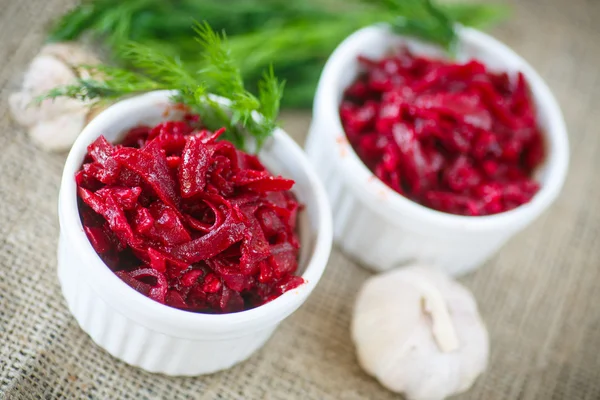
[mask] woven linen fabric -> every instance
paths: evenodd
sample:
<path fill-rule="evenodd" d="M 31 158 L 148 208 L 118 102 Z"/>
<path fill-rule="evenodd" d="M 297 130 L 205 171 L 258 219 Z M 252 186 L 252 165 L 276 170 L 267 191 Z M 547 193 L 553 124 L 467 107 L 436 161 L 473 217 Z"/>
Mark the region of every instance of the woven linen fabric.
<path fill-rule="evenodd" d="M 224 372 L 197 378 L 174 378 L 151 374 L 118 361 L 93 343 L 70 315 L 61 294 L 56 274 L 56 248 L 58 235 L 57 196 L 65 156 L 45 153 L 32 145 L 23 130 L 10 120 L 5 99 L 19 84 L 20 74 L 42 45 L 47 24 L 74 4 L 73 0 L 0 0 L 0 398 L 22 399 L 399 399 L 361 371 L 356 361 L 349 328 L 355 293 L 370 274 L 334 249 L 324 277 L 307 303 L 282 324 L 266 346 L 244 363 Z M 563 108 L 570 134 L 572 160 L 568 179 L 558 202 L 536 222 L 514 238 L 484 267 L 460 280 L 474 292 L 490 332 L 492 351 L 488 369 L 469 392 L 456 399 L 502 399 L 589 400 L 600 399 L 600 180 L 597 175 L 600 170 L 600 0 L 514 0 L 512 18 L 492 33 L 527 58 L 548 82 Z M 285 112 L 283 126 L 301 143 L 311 120 L 309 112 Z"/>

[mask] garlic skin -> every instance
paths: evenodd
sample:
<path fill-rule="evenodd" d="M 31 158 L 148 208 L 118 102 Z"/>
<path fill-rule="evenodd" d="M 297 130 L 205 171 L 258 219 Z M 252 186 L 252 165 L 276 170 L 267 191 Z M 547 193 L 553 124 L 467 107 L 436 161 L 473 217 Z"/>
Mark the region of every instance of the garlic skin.
<path fill-rule="evenodd" d="M 60 42 L 58 43 L 50 43 L 46 45 L 41 49 L 39 54 L 51 56 L 59 60 L 73 68 L 80 65 L 95 65 L 100 64 L 100 60 L 96 55 L 77 43 L 69 42 Z"/>
<path fill-rule="evenodd" d="M 55 87 L 74 83 L 78 77 L 90 77 L 85 70 L 76 70 L 75 65 L 94 65 L 99 63 L 98 57 L 76 44 L 66 43 L 53 43 L 43 47 L 38 55 L 33 59 L 24 75 L 22 86 L 19 92 L 12 93 L 9 98 L 9 106 L 13 119 L 28 130 L 29 136 L 35 144 L 48 151 L 65 151 L 69 149 L 87 122 L 91 103 L 67 98 L 48 99 L 38 105 L 31 103 L 38 97 Z"/>
<path fill-rule="evenodd" d="M 366 372 L 379 380 L 382 385 L 392 391 L 404 394 L 407 400 L 441 400 L 449 396 L 463 392 L 470 388 L 476 379 L 486 368 L 489 351 L 489 340 L 487 330 L 479 315 L 474 297 L 467 289 L 438 271 L 424 266 L 408 266 L 374 276 L 367 280 L 361 289 L 356 302 L 351 329 L 360 365 Z"/>

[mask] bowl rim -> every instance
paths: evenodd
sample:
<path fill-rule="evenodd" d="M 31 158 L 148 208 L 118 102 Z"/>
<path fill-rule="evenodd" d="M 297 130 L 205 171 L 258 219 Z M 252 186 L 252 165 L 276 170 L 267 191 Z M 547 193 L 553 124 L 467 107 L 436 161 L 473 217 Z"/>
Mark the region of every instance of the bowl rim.
<path fill-rule="evenodd" d="M 459 48 L 462 43 L 490 51 L 518 66 L 530 85 L 532 93 L 541 108 L 545 109 L 548 116 L 548 129 L 542 132 L 550 145 L 545 167 L 547 178 L 531 201 L 509 211 L 485 216 L 464 216 L 447 213 L 426 207 L 403 196 L 392 189 L 375 176 L 362 161 L 348 142 L 338 113 L 339 105 L 337 87 L 343 87 L 339 82 L 339 71 L 346 67 L 349 59 L 354 58 L 367 43 L 375 38 L 389 40 L 393 35 L 414 43 L 424 43 L 421 40 L 394 33 L 387 24 L 378 24 L 359 29 L 349 36 L 336 48 L 326 63 L 320 79 L 313 111 L 316 120 L 326 120 L 332 129 L 318 132 L 325 135 L 339 147 L 337 159 L 341 163 L 340 173 L 355 190 L 356 195 L 368 204 L 378 204 L 373 209 L 387 219 L 391 219 L 397 222 L 407 218 L 442 227 L 467 231 L 486 231 L 508 226 L 520 227 L 525 225 L 536 217 L 553 202 L 558 195 L 565 181 L 569 162 L 569 145 L 566 125 L 559 105 L 548 86 L 531 65 L 509 47 L 493 37 L 473 28 L 458 26 Z M 431 48 L 430 42 L 425 44 Z"/>
<path fill-rule="evenodd" d="M 102 112 L 84 128 L 72 147 L 65 163 L 61 183 L 58 205 L 62 240 L 68 240 L 72 252 L 79 252 L 82 258 L 86 260 L 81 267 L 94 282 L 92 289 L 118 311 L 148 328 L 160 331 L 178 330 L 217 333 L 238 331 L 242 328 L 250 328 L 247 333 L 271 326 L 285 318 L 303 303 L 320 279 L 328 262 L 332 244 L 332 218 L 324 187 L 301 149 L 286 132 L 278 127 L 273 134 L 273 139 L 283 144 L 291 157 L 296 160 L 314 195 L 318 221 L 312 254 L 308 258 L 305 271 L 302 276 L 305 280 L 304 284 L 259 307 L 235 313 L 221 314 L 204 314 L 185 311 L 159 303 L 137 292 L 130 287 L 108 268 L 95 251 L 84 233 L 78 210 L 75 178 L 75 174 L 80 168 L 88 145 L 102 134 L 102 130 L 114 121 L 132 113 L 137 109 L 171 103 L 170 98 L 172 91 L 162 90 L 147 93 L 119 101 Z M 223 98 L 214 97 L 218 100 L 226 102 Z"/>

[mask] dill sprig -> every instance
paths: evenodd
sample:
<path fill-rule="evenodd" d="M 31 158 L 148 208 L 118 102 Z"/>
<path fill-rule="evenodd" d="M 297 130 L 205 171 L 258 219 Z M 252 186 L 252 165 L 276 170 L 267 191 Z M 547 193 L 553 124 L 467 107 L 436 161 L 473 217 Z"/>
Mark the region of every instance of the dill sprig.
<path fill-rule="evenodd" d="M 82 0 L 80 4 L 58 20 L 51 30 L 49 39 L 55 41 L 73 40 L 84 36 L 91 37 L 102 43 L 117 64 L 132 66 L 119 50 L 129 41 L 145 44 L 165 54 L 180 57 L 186 67 L 193 72 L 204 67 L 205 56 L 198 50 L 191 26 L 194 18 L 207 21 L 217 32 L 226 31 L 233 59 L 238 62 L 248 88 L 256 89 L 268 65 L 273 63 L 276 75 L 287 81 L 283 106 L 311 106 L 319 75 L 327 58 L 339 43 L 356 29 L 375 23 L 387 23 L 400 34 L 417 36 L 450 49 L 456 38 L 453 27 L 458 24 L 482 28 L 503 19 L 507 13 L 506 7 L 488 3 L 482 4 L 437 0 L 222 0 Z"/>
<path fill-rule="evenodd" d="M 193 86 L 198 84 L 197 78 L 187 71 L 178 57 L 170 57 L 161 53 L 152 47 L 131 41 L 125 43 L 121 49 L 122 57 L 128 60 L 135 69 L 142 71 L 153 79 L 166 85 L 187 86 Z"/>
<path fill-rule="evenodd" d="M 213 130 L 223 127 L 227 129 L 223 138 L 231 141 L 239 148 L 247 150 L 259 149 L 277 126 L 277 119 L 284 86 L 275 76 L 272 65 L 266 70 L 258 84 L 257 97 L 245 88 L 240 69 L 232 55 L 225 33 L 216 33 L 207 22 L 201 23 L 195 22 L 196 39 L 204 58 L 201 68 L 193 71 L 179 59 L 162 53 L 153 47 L 133 42 L 127 42 L 120 48 L 120 55 L 133 67 L 134 71 L 116 67 L 104 66 L 80 66 L 89 70 L 91 77 L 78 79 L 76 83 L 52 89 L 37 100 L 67 97 L 89 101 L 115 100 L 126 96 L 154 90 L 175 90 L 173 101 L 185 104 L 200 115 L 202 121 L 206 128 Z M 215 99 L 214 94 L 228 99 L 229 103 L 225 106 Z M 249 144 L 247 138 L 253 139 Z"/>
<path fill-rule="evenodd" d="M 138 94 L 154 90 L 169 89 L 167 85 L 162 84 L 141 74 L 124 69 L 115 67 L 99 65 L 93 66 L 79 66 L 76 68 L 88 70 L 89 74 L 97 78 L 80 78 L 73 84 L 57 87 L 52 89 L 45 94 L 36 99 L 38 103 L 45 99 L 51 99 L 59 97 L 67 97 L 83 101 L 105 102 L 118 99 L 128 95 Z"/>

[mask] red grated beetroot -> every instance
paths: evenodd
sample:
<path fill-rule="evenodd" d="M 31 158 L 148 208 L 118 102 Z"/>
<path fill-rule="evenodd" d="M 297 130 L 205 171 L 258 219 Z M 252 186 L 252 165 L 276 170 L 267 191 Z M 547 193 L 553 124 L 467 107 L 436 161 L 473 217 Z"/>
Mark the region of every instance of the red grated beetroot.
<path fill-rule="evenodd" d="M 358 57 L 364 71 L 352 85 L 346 89 L 340 109 L 340 116 L 347 137 L 360 158 L 372 172 L 392 189 L 420 204 L 438 210 L 459 215 L 478 216 L 500 213 L 529 202 L 539 189 L 539 184 L 531 178 L 535 170 L 545 158 L 544 140 L 536 121 L 536 112 L 527 83 L 520 72 L 513 82 L 507 74 L 490 72 L 482 63 L 475 61 L 460 64 L 417 56 L 405 49 L 379 60 Z"/>
<path fill-rule="evenodd" d="M 297 269 L 300 244 L 296 228 L 299 203 L 290 191 L 295 181 L 273 176 L 256 157 L 238 150 L 229 141 L 216 141 L 225 129 L 214 132 L 200 130 L 197 116 L 187 116 L 184 121 L 168 121 L 153 127 L 139 126 L 130 130 L 120 144 L 112 145 L 102 135 L 90 145 L 82 168 L 75 176 L 78 189 L 80 215 L 85 232 L 93 247 L 106 264 L 129 286 L 157 302 L 188 311 L 208 313 L 236 312 L 259 306 L 302 284 L 304 279 L 294 275 Z"/>

